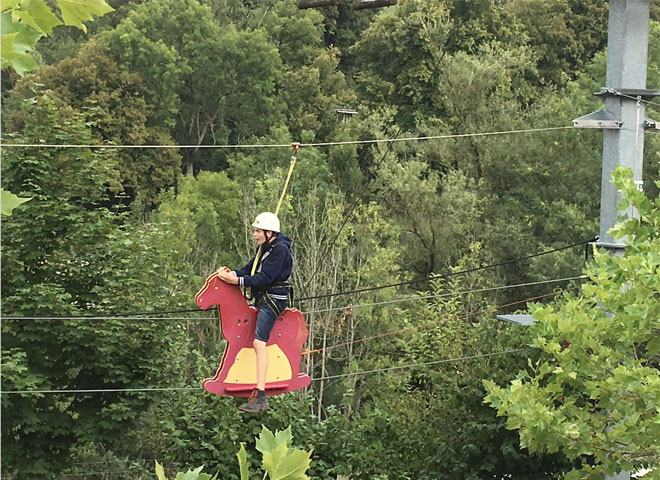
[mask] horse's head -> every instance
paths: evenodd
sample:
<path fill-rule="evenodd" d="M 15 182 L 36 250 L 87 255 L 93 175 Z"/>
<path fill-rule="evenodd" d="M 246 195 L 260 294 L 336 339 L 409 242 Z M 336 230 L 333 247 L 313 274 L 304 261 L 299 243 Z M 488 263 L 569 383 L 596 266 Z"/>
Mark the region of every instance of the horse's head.
<path fill-rule="evenodd" d="M 208 277 L 204 286 L 195 297 L 195 302 L 202 310 L 206 310 L 211 307 L 217 305 L 221 307 L 221 310 L 237 312 L 240 312 L 248 308 L 247 303 L 238 286 L 229 284 L 219 279 L 216 273 Z"/>

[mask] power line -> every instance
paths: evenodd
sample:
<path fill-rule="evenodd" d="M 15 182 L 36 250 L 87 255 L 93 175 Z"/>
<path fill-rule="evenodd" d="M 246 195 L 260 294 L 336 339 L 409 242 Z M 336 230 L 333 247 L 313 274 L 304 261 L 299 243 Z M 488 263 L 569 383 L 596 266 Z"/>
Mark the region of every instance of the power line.
<path fill-rule="evenodd" d="M 364 288 L 309 297 L 302 297 L 296 301 L 301 302 L 313 299 L 325 298 L 360 293 L 388 288 L 414 284 L 442 278 L 447 278 L 462 274 L 471 273 L 497 267 L 503 266 L 512 263 L 518 262 L 572 248 L 594 242 L 595 238 L 592 239 L 534 254 L 507 260 L 501 262 L 444 274 L 431 275 L 426 277 L 412 280 L 378 286 Z"/>
<path fill-rule="evenodd" d="M 157 461 L 157 459 L 128 459 L 124 460 L 120 459 L 116 459 L 115 462 L 130 463 L 147 463 Z M 111 462 L 109 461 L 97 461 L 93 462 L 76 462 L 69 464 L 74 466 L 83 465 L 89 465 L 106 464 Z"/>
<path fill-rule="evenodd" d="M 308 355 L 341 347 L 351 346 L 356 344 L 387 337 L 423 328 L 427 328 L 437 324 L 443 319 L 435 321 L 382 333 L 371 336 L 327 346 L 317 349 L 309 349 L 303 352 L 302 355 Z M 516 305 L 538 300 L 559 294 L 560 293 L 578 288 L 580 286 L 553 292 L 546 294 L 492 307 L 463 314 L 456 317 L 456 319 L 463 319 L 494 311 Z"/>
<path fill-rule="evenodd" d="M 141 312 L 123 313 L 93 314 L 83 315 L 69 315 L 45 317 L 40 318 L 58 319 L 60 318 L 73 319 L 97 319 L 118 318 L 145 319 L 142 315 L 153 315 L 195 312 L 199 313 L 199 308 L 195 309 L 175 310 Z M 10 319 L 26 319 L 32 317 L 8 316 L 4 316 L 1 318 Z M 187 317 L 176 317 L 179 319 L 187 319 Z M 150 317 L 153 319 L 158 319 L 155 317 Z M 173 317 L 165 317 L 169 319 Z"/>
<path fill-rule="evenodd" d="M 571 277 L 533 282 L 475 289 L 444 293 L 435 295 L 416 296 L 370 303 L 347 305 L 336 307 L 301 312 L 304 316 L 319 313 L 384 305 L 416 301 L 486 292 L 542 285 L 569 281 L 588 278 L 585 274 Z M 104 320 L 108 318 L 104 316 L 18 316 L 12 316 L 8 317 L 0 317 L 3 320 L 46 320 L 50 321 L 63 320 Z M 111 316 L 112 319 L 129 320 L 162 321 L 170 320 L 175 321 L 193 321 L 218 320 L 218 316 L 200 317 L 133 317 Z M 199 312 L 199 308 L 195 311 Z"/>
<path fill-rule="evenodd" d="M 203 390 L 199 387 L 165 387 L 157 388 L 152 388 L 83 389 L 44 390 L 0 391 L 0 394 L 78 394 L 105 393 L 130 393 L 151 392 L 184 391 L 201 393 Z M 419 326 L 410 327 L 373 336 L 325 347 L 321 349 L 308 350 L 301 354 L 306 355 L 329 350 L 343 346 L 351 345 L 398 334 L 415 329 L 429 327 L 439 322 L 435 321 Z M 483 313 L 485 313 L 514 305 L 552 296 L 567 290 L 563 290 L 559 292 L 555 292 L 506 304 L 492 307 L 479 311 L 472 312 L 459 316 L 465 318 Z M 344 374 L 331 378 L 339 378 L 343 376 L 356 375 L 376 372 L 369 371 L 367 372 L 359 372 L 351 374 Z M 454 361 L 464 359 L 464 356 L 459 359 L 448 359 L 439 361 L 435 363 Z M 317 378 L 311 380 L 321 380 L 326 378 Z M 403 367 L 392 367 L 389 369 L 395 369 Z M 472 358 L 479 358 L 479 356 L 473 356 Z M 487 354 L 487 356 L 491 356 L 495 354 Z"/>
<path fill-rule="evenodd" d="M 553 249 L 522 257 L 506 260 L 495 264 L 491 264 L 464 270 L 442 274 L 428 276 L 423 278 L 386 285 L 367 287 L 355 290 L 345 291 L 300 298 L 296 300 L 297 303 L 320 298 L 327 298 L 371 291 L 424 282 L 435 279 L 443 278 L 447 278 L 461 274 L 465 274 L 497 267 L 512 263 L 518 262 L 587 244 L 596 240 L 591 239 L 566 246 Z M 5 316 L 0 318 L 11 320 L 36 320 L 45 319 L 49 320 L 70 319 L 79 319 L 102 320 L 113 317 L 120 317 L 134 320 L 147 318 L 141 317 L 130 317 L 136 315 L 165 314 L 169 313 L 192 312 L 199 312 L 199 309 L 191 309 L 189 310 L 179 310 L 148 312 L 142 312 L 123 314 L 117 313 L 106 315 L 97 314 L 95 315 L 80 315 L 40 317 L 36 316 Z M 154 316 L 153 320 L 192 320 L 192 318 L 183 317 L 155 318 Z"/>
<path fill-rule="evenodd" d="M 9 148 L 79 148 L 102 149 L 224 149 L 248 149 L 271 148 L 291 148 L 292 143 L 284 144 L 248 144 L 238 145 L 227 144 L 205 145 L 162 145 L 146 144 L 142 145 L 130 144 L 28 144 L 0 143 L 0 147 Z M 572 130 L 573 126 L 563 126 L 559 127 L 550 127 L 531 129 L 509 130 L 505 131 L 451 134 L 430 136 L 361 140 L 309 143 L 299 143 L 300 147 L 338 146 L 347 145 L 370 144 L 432 140 L 473 137 L 503 135 L 563 130 Z"/>
<path fill-rule="evenodd" d="M 458 361 L 470 360 L 510 354 L 531 350 L 531 346 L 526 348 L 515 349 L 485 354 L 480 354 L 468 356 L 452 358 L 420 363 L 371 370 L 351 373 L 341 374 L 315 378 L 311 381 L 328 380 L 353 376 L 380 373 L 423 366 L 435 365 L 445 363 L 450 363 Z"/>
<path fill-rule="evenodd" d="M 33 390 L 11 391 L 0 391 L 0 394 L 79 394 L 102 393 L 129 393 L 152 392 L 181 391 L 191 391 L 202 392 L 201 387 L 168 387 L 158 388 L 154 387 L 152 388 L 118 388 L 114 389 L 110 388 L 106 389 L 73 389 L 51 390 Z"/>
<path fill-rule="evenodd" d="M 646 100 L 644 99 L 640 96 L 636 96 L 622 93 L 615 89 L 611 88 L 606 88 L 605 91 L 611 94 L 639 101 L 649 105 L 660 106 L 660 103 L 657 103 L 650 100 Z"/>
<path fill-rule="evenodd" d="M 415 137 L 409 137 L 390 139 L 380 139 L 353 141 L 337 142 L 325 142 L 319 143 L 301 144 L 301 146 L 330 146 L 343 145 L 360 144 L 383 143 L 396 142 L 419 141 L 444 139 L 461 138 L 485 136 L 501 135 L 550 131 L 574 129 L 572 126 L 562 126 L 560 127 L 549 127 L 534 129 L 526 129 L 491 132 L 470 133 Z"/>
<path fill-rule="evenodd" d="M 569 277 L 558 279 L 532 282 L 494 287 L 491 287 L 453 292 L 434 295 L 418 296 L 363 304 L 357 304 L 303 312 L 303 315 L 353 309 L 357 308 L 377 306 L 414 301 L 424 300 L 447 297 L 464 295 L 516 288 L 528 287 L 552 283 L 556 283 L 575 280 L 589 278 L 585 274 L 579 276 Z"/>
<path fill-rule="evenodd" d="M 177 321 L 198 321 L 219 319 L 217 316 L 201 317 L 143 317 L 108 316 L 99 315 L 97 316 L 0 316 L 0 319 L 5 320 L 47 320 L 51 321 L 62 320 L 78 321 L 91 320 L 106 320 L 110 319 L 115 320 L 132 320 L 155 321 L 164 321 L 168 320 Z M 149 313 L 145 311 L 144 315 L 148 315 Z M 201 311 L 197 308 L 196 313 Z"/>
<path fill-rule="evenodd" d="M 527 347 L 522 349 L 509 350 L 498 352 L 444 359 L 434 361 L 386 368 L 349 373 L 331 376 L 313 378 L 312 381 L 326 380 L 351 376 L 364 375 L 404 369 L 437 364 L 476 359 L 509 354 L 528 350 L 532 347 Z M 166 391 L 193 391 L 197 393 L 205 392 L 199 387 L 182 387 L 177 388 L 111 389 L 81 390 L 50 390 L 2 391 L 0 394 L 76 394 L 99 393 L 115 393 L 120 392 L 124 393 Z"/>

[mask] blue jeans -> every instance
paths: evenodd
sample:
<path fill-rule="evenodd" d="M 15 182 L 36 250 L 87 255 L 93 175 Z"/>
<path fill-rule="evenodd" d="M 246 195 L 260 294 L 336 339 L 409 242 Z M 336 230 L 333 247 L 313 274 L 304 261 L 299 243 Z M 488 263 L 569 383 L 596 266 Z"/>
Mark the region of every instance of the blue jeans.
<path fill-rule="evenodd" d="M 255 332 L 255 339 L 267 342 L 269 338 L 272 329 L 276 321 L 277 315 L 268 303 L 269 302 L 264 302 L 259 308 L 257 316 L 257 322 Z M 274 300 L 277 306 L 283 311 L 287 304 L 286 300 L 282 301 Z"/>

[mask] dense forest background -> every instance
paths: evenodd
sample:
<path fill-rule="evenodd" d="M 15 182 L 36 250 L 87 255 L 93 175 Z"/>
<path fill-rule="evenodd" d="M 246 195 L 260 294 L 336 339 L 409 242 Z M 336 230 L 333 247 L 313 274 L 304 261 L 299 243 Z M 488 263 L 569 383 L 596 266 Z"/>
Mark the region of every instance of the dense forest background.
<path fill-rule="evenodd" d="M 2 187 L 30 200 L 2 221 L 2 313 L 5 318 L 2 323 L 2 390 L 145 389 L 138 392 L 75 393 L 2 395 L 2 478 L 151 478 L 155 458 L 171 472 L 201 465 L 223 479 L 239 478 L 235 457 L 240 442 L 251 442 L 263 424 L 274 431 L 291 425 L 297 444 L 314 450 L 310 477 L 322 479 L 411 479 L 558 478 L 587 459 L 528 452 L 494 409 L 484 403 L 484 379 L 504 384 L 542 353 L 530 348 L 527 330 L 497 321 L 496 314 L 524 309 L 529 301 L 551 302 L 553 293 L 579 283 L 591 239 L 598 233 L 602 132 L 569 128 L 573 119 L 602 108 L 594 94 L 605 84 L 608 3 L 600 0 L 399 0 L 397 7 L 354 12 L 347 1 L 335 8 L 298 10 L 295 0 L 109 0 L 115 11 L 87 24 L 88 32 L 61 26 L 37 45 L 38 70 L 24 76 L 2 71 L 2 143 L 85 145 L 184 145 L 198 148 L 2 148 Z M 194 296 L 210 273 L 221 265 L 242 266 L 253 250 L 249 227 L 256 213 L 275 208 L 292 156 L 291 143 L 315 144 L 355 141 L 364 143 L 303 146 L 280 216 L 284 232 L 294 239 L 294 286 L 311 333 L 302 368 L 314 379 L 308 391 L 273 398 L 270 410 L 257 418 L 238 414 L 236 400 L 202 393 L 200 389 L 145 391 L 149 389 L 196 387 L 218 367 L 224 346 L 215 314 L 194 311 Z M 660 89 L 660 1 L 651 1 L 648 86 Z M 658 194 L 660 135 L 646 135 L 643 189 L 652 197 Z M 646 116 L 660 120 L 658 105 L 648 105 Z M 493 132 L 519 132 L 494 135 L 456 135 Z M 247 148 L 213 148 L 222 145 L 251 145 Z"/>

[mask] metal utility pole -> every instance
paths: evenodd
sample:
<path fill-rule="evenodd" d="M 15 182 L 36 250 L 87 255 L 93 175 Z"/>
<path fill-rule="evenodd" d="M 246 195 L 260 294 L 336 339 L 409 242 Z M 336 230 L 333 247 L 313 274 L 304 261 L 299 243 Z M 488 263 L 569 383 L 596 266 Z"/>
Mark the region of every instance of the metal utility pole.
<path fill-rule="evenodd" d="M 644 134 L 645 128 L 655 128 L 655 123 L 645 118 L 645 102 L 660 94 L 660 92 L 646 89 L 650 0 L 609 0 L 609 15 L 607 55 L 606 86 L 596 95 L 602 98 L 605 109 L 574 120 L 574 126 L 580 128 L 604 128 L 599 240 L 597 245 L 608 249 L 614 253 L 622 253 L 624 246 L 623 241 L 614 239 L 607 231 L 615 225 L 617 214 L 616 206 L 622 198 L 611 182 L 612 171 L 619 165 L 632 169 L 638 188 L 642 189 Z M 631 210 L 626 213 L 631 218 L 635 213 Z"/>
<path fill-rule="evenodd" d="M 617 214 L 616 207 L 622 197 L 611 182 L 612 172 L 619 165 L 632 169 L 635 182 L 641 191 L 642 187 L 644 132 L 646 128 L 656 128 L 656 123 L 645 118 L 645 102 L 657 96 L 660 92 L 646 89 L 650 0 L 610 0 L 608 32 L 606 84 L 597 95 L 604 101 L 604 109 L 574 120 L 574 126 L 580 128 L 604 128 L 599 239 L 597 245 L 606 248 L 613 254 L 622 254 L 625 245 L 621 239 L 615 239 L 607 232 L 615 225 Z M 630 480 L 630 472 L 623 471 L 611 476 L 606 476 L 605 480 Z M 625 214 L 631 218 L 637 213 L 631 209 Z"/>

